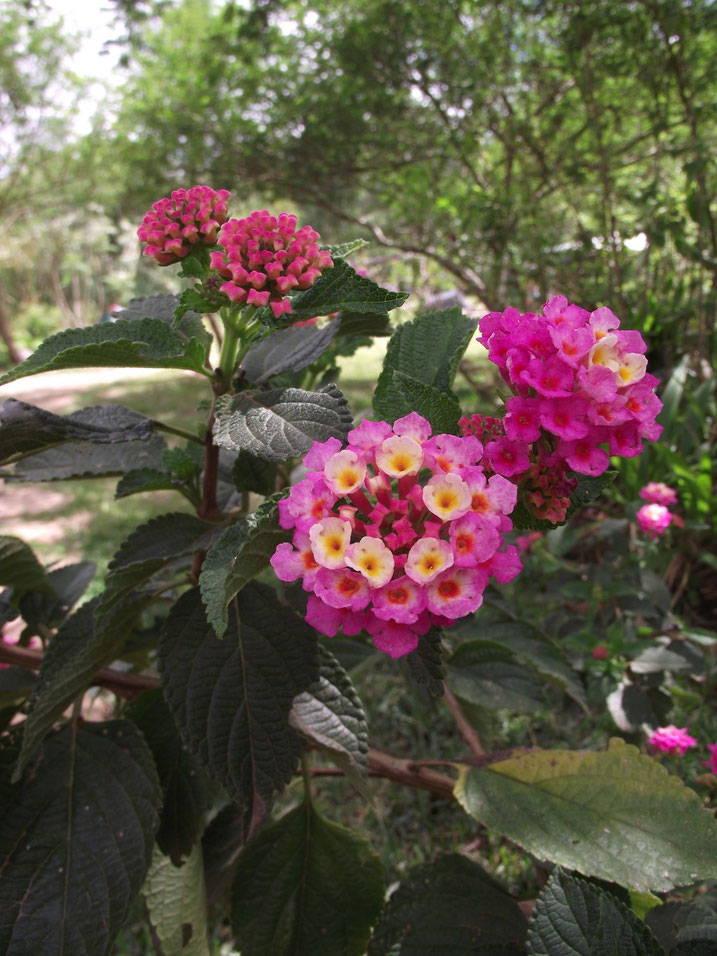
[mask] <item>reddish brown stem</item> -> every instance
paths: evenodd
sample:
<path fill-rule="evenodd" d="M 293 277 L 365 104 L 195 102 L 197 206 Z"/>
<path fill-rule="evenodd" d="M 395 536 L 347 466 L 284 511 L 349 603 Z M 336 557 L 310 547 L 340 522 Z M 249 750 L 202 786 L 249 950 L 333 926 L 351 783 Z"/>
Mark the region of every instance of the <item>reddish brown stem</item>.
<path fill-rule="evenodd" d="M 480 737 L 468 720 L 459 702 L 448 686 L 444 682 L 444 700 L 456 723 L 459 730 L 474 756 L 479 757 L 485 756 L 486 752 L 482 744 Z"/>
<path fill-rule="evenodd" d="M 219 514 L 217 499 L 217 490 L 219 459 L 219 448 L 214 444 L 213 437 L 214 415 L 212 414 L 208 422 L 205 442 L 203 488 L 202 500 L 197 512 L 198 516 L 207 519 L 211 519 Z"/>

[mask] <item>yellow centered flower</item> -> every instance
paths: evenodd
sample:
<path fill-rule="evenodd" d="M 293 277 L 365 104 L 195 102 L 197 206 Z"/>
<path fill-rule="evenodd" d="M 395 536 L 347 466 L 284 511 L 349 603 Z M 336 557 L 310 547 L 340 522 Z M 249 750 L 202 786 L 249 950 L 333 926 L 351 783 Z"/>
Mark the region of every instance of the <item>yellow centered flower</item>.
<path fill-rule="evenodd" d="M 392 554 L 381 539 L 368 536 L 364 536 L 359 542 L 352 544 L 346 549 L 345 556 L 346 565 L 358 572 L 363 576 L 371 587 L 378 588 L 383 586 L 391 580 L 394 570 L 394 559 Z"/>
<path fill-rule="evenodd" d="M 380 451 L 376 451 L 376 462 L 381 471 L 388 476 L 399 478 L 405 475 L 414 475 L 419 472 L 423 459 L 423 454 L 420 444 L 409 437 L 401 436 L 393 436 L 383 441 Z"/>
<path fill-rule="evenodd" d="M 317 563 L 323 567 L 331 569 L 337 569 L 346 567 L 345 552 L 350 540 L 351 532 L 351 524 L 336 517 L 329 517 L 323 519 L 311 527 L 309 534 L 312 552 Z"/>
<path fill-rule="evenodd" d="M 366 465 L 355 452 L 347 449 L 334 454 L 326 463 L 324 467 L 324 477 L 327 484 L 335 494 L 340 496 L 352 493 L 363 485 L 366 475 Z"/>
<path fill-rule="evenodd" d="M 467 513 L 471 506 L 471 492 L 466 483 L 457 475 L 453 473 L 444 473 L 432 477 L 423 489 L 423 500 L 426 507 L 435 515 L 445 521 L 461 517 Z"/>
<path fill-rule="evenodd" d="M 625 386 L 641 380 L 644 376 L 646 372 L 647 360 L 645 356 L 638 353 L 626 353 L 621 356 L 620 364 L 617 373 L 619 386 Z"/>
<path fill-rule="evenodd" d="M 405 567 L 405 574 L 418 584 L 426 584 L 433 580 L 437 575 L 451 567 L 454 562 L 454 557 L 449 543 L 440 539 L 429 537 L 420 539 L 414 543 L 409 552 Z"/>
<path fill-rule="evenodd" d="M 597 365 L 608 367 L 613 371 L 617 373 L 620 366 L 620 361 L 617 348 L 617 336 L 613 334 L 606 334 L 596 344 L 592 346 L 588 355 L 588 366 Z"/>

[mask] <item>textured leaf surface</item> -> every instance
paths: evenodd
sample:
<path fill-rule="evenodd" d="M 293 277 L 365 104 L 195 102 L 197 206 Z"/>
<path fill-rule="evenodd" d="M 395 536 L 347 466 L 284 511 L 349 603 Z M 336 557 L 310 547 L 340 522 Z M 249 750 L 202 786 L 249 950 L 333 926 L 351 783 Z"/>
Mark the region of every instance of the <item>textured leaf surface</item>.
<path fill-rule="evenodd" d="M 212 335 L 207 331 L 198 313 L 190 310 L 184 312 L 179 323 L 174 324 L 174 314 L 179 302 L 179 297 L 171 294 L 160 293 L 131 299 L 126 308 L 118 313 L 118 319 L 130 319 L 155 318 L 161 320 L 171 327 L 187 340 L 194 338 L 198 341 L 208 350 L 212 340 Z"/>
<path fill-rule="evenodd" d="M 119 499 L 140 493 L 158 490 L 180 490 L 184 488 L 185 482 L 175 478 L 163 470 L 151 468 L 132 469 L 122 477 L 115 488 L 115 499 Z"/>
<path fill-rule="evenodd" d="M 332 342 L 338 330 L 338 323 L 330 322 L 322 328 L 311 326 L 292 327 L 272 333 L 251 348 L 242 361 L 239 367 L 248 381 L 258 384 L 264 383 L 272 376 L 288 371 L 296 372 L 305 368 L 322 355 Z"/>
<path fill-rule="evenodd" d="M 347 673 L 334 656 L 319 644 L 320 664 L 320 678 L 307 690 L 294 699 L 290 717 L 291 724 L 304 736 L 328 754 L 334 763 L 343 770 L 351 782 L 367 799 L 372 800 L 373 796 L 365 780 L 368 770 L 367 754 L 368 746 L 368 728 L 363 707 L 356 691 Z"/>
<path fill-rule="evenodd" d="M 279 527 L 276 500 L 267 500 L 256 512 L 238 520 L 235 524 L 226 529 L 208 552 L 203 563 L 199 581 L 202 597 L 207 609 L 207 617 L 219 638 L 225 633 L 228 621 L 228 606 L 233 597 L 251 580 L 269 565 L 269 561 L 279 543 L 291 540 L 291 532 Z"/>
<path fill-rule="evenodd" d="M 509 649 L 490 641 L 469 641 L 459 647 L 450 659 L 446 666 L 449 683 L 455 694 L 474 704 L 490 709 L 505 709 L 529 712 L 539 710 L 544 704 L 541 686 L 531 671 L 523 665 Z"/>
<path fill-rule="evenodd" d="M 201 848 L 198 844 L 181 867 L 177 866 L 156 847 L 143 891 L 151 923 L 161 943 L 164 956 L 209 956 L 210 952 L 207 937 L 207 909 Z"/>
<path fill-rule="evenodd" d="M 216 529 L 212 525 L 189 513 L 179 512 L 159 516 L 137 527 L 121 545 L 109 564 L 104 591 L 100 598 L 97 613 L 101 615 L 107 612 L 135 588 L 148 580 L 163 567 L 177 559 L 189 557 L 196 551 L 209 546 Z"/>
<path fill-rule="evenodd" d="M 488 625 L 483 625 L 479 615 L 460 630 L 461 634 L 495 642 L 512 651 L 520 661 L 525 663 L 540 677 L 563 690 L 584 708 L 587 706 L 583 685 L 561 649 L 537 628 L 522 621 L 495 622 Z"/>
<path fill-rule="evenodd" d="M 147 467 L 160 467 L 166 445 L 162 437 L 156 434 L 147 440 L 105 444 L 69 441 L 37 453 L 16 463 L 9 480 L 41 482 L 73 478 L 121 475 L 132 469 Z"/>
<path fill-rule="evenodd" d="M 89 601 L 63 622 L 49 643 L 38 673 L 39 679 L 23 729 L 22 744 L 14 779 L 19 779 L 53 724 L 80 693 L 86 689 L 97 670 L 112 661 L 120 654 L 145 603 L 145 599 L 134 596 L 118 606 L 99 623 L 95 622 L 95 600 Z"/>
<path fill-rule="evenodd" d="M 420 635 L 416 649 L 405 658 L 412 678 L 417 684 L 425 686 L 432 697 L 441 697 L 443 693 L 443 683 L 445 676 L 441 653 L 441 631 L 433 628 L 424 635 Z"/>
<path fill-rule="evenodd" d="M 355 312 L 385 313 L 402 305 L 409 293 L 396 292 L 384 289 L 368 278 L 361 276 L 344 260 L 336 258 L 332 269 L 327 270 L 310 288 L 291 298 L 292 309 L 291 320 L 294 321 L 328 314 L 342 310 L 349 310 Z M 271 319 L 271 313 L 268 308 L 259 315 Z"/>
<path fill-rule="evenodd" d="M 701 903 L 685 903 L 669 902 L 650 909 L 645 921 L 667 952 L 688 956 L 691 952 L 698 956 L 704 951 L 698 948 L 698 944 L 703 944 L 707 947 L 712 946 L 712 950 L 704 948 L 705 955 L 713 952 L 717 944 L 717 913 Z"/>
<path fill-rule="evenodd" d="M 25 593 L 19 601 L 19 607 L 24 621 L 30 632 L 38 633 L 38 626 L 57 627 L 84 593 L 93 578 L 96 568 L 94 562 L 84 561 L 59 567 L 47 572 L 47 576 L 55 591 L 56 596 L 34 592 Z"/>
<path fill-rule="evenodd" d="M 717 825 L 710 814 L 703 809 L 698 796 L 656 762 L 621 741 L 613 740 L 608 752 L 538 751 L 496 763 L 484 769 L 464 769 L 455 786 L 456 798 L 473 817 L 540 857 L 588 875 L 612 881 L 640 891 L 663 891 L 717 875 Z"/>
<path fill-rule="evenodd" d="M 169 857 L 175 865 L 190 854 L 201 834 L 204 814 L 210 805 L 212 796 L 210 784 L 201 768 L 182 742 L 170 711 L 159 688 L 141 694 L 126 711 L 126 716 L 139 727 L 152 753 L 159 777 L 163 796 L 160 823 L 156 838 L 160 850 Z"/>
<path fill-rule="evenodd" d="M 35 591 L 54 596 L 56 592 L 47 574 L 30 547 L 20 539 L 15 537 L 2 535 L 0 539 L 0 586 L 12 587 L 18 591 Z"/>
<path fill-rule="evenodd" d="M 457 398 L 451 393 L 442 392 L 433 386 L 422 382 L 418 379 L 399 371 L 393 371 L 394 393 L 401 396 L 406 412 L 415 411 L 430 422 L 434 434 L 458 434 L 458 421 L 461 415 L 461 409 Z"/>
<path fill-rule="evenodd" d="M 10 784 L 8 770 L 14 756 L 12 750 L 1 751 L 0 800 L 0 949 L 7 956 L 66 953 L 75 956 L 101 956 L 112 952 L 113 940 L 126 919 L 130 905 L 143 883 L 150 862 L 158 808 L 161 796 L 152 758 L 139 732 L 126 720 L 92 723 L 76 729 L 68 725 L 47 740 L 35 772 L 20 784 Z"/>
<path fill-rule="evenodd" d="M 557 952 L 564 956 L 595 956 L 598 952 L 618 956 L 664 956 L 664 951 L 646 925 L 626 906 L 615 897 L 598 887 L 578 878 L 569 876 L 558 867 L 554 870 L 539 897 L 529 925 L 528 948 L 529 956 L 554 956 Z"/>
<path fill-rule="evenodd" d="M 18 458 L 69 440 L 89 441 L 95 443 L 106 443 L 135 440 L 146 440 L 152 433 L 154 421 L 122 406 L 112 405 L 86 408 L 67 416 L 60 416 L 33 405 L 10 398 L 4 402 L 0 411 L 0 464 L 7 464 Z"/>
<path fill-rule="evenodd" d="M 462 356 L 476 329 L 477 322 L 464 316 L 459 307 L 425 314 L 401 325 L 394 332 L 389 342 L 382 372 L 379 377 L 373 403 L 375 414 L 380 418 L 392 422 L 411 411 L 403 394 L 394 381 L 394 371 L 416 379 L 440 392 L 449 394 Z"/>
<path fill-rule="evenodd" d="M 135 367 L 188 369 L 198 371 L 202 370 L 206 354 L 205 346 L 194 338 L 188 339 L 159 319 L 145 318 L 134 320 L 123 320 L 61 331 L 47 338 L 30 357 L 6 373 L 0 380 L 0 385 L 31 375 L 53 370 L 83 367 Z"/>
<path fill-rule="evenodd" d="M 232 476 L 235 488 L 240 492 L 253 492 L 265 496 L 271 495 L 275 490 L 277 469 L 275 464 L 265 461 L 246 451 L 241 451 L 236 457 L 232 469 Z"/>
<path fill-rule="evenodd" d="M 411 869 L 399 887 L 391 896 L 376 928 L 368 952 L 372 956 L 430 956 L 437 953 L 449 953 L 453 956 L 470 956 L 481 953 L 523 954 L 527 928 L 526 920 L 516 902 L 477 864 L 458 854 L 447 854 L 428 864 Z"/>
<path fill-rule="evenodd" d="M 193 754 L 244 809 L 247 833 L 250 837 L 270 809 L 274 792 L 288 784 L 301 751 L 298 735 L 288 723 L 292 701 L 318 678 L 318 657 L 315 632 L 278 602 L 274 590 L 252 581 L 232 602 L 229 626 L 221 641 L 207 622 L 198 587 L 182 596 L 169 613 L 160 643 L 160 666 L 166 698 L 182 733 Z"/>
<path fill-rule="evenodd" d="M 345 398 L 335 385 L 331 384 L 316 392 L 293 388 L 277 389 L 256 393 L 240 393 L 234 396 L 224 396 L 217 401 L 214 439 L 216 444 L 234 451 L 246 450 L 267 461 L 281 462 L 306 454 L 315 441 L 323 442 L 332 436 L 344 442 L 352 424 L 352 417 Z"/>
<path fill-rule="evenodd" d="M 391 335 L 392 328 L 390 319 L 387 314 L 375 313 L 356 313 L 349 311 L 342 311 L 335 320 L 338 324 L 337 339 L 350 338 L 383 337 Z"/>
<path fill-rule="evenodd" d="M 243 956 L 361 956 L 365 951 L 371 928 L 383 905 L 384 881 L 382 863 L 367 842 L 349 830 L 326 820 L 312 805 L 301 805 L 261 832 L 240 854 L 233 886 L 231 918 L 237 942 Z"/>

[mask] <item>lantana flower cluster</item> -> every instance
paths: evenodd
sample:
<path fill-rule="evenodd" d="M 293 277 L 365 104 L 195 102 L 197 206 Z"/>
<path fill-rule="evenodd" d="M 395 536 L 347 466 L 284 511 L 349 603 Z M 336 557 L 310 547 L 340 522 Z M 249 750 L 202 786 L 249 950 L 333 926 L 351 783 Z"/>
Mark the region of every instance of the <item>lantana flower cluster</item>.
<path fill-rule="evenodd" d="M 679 728 L 673 725 L 658 727 L 649 738 L 648 744 L 655 749 L 667 755 L 683 755 L 689 749 L 697 745 L 698 741 L 688 733 L 686 728 Z"/>
<path fill-rule="evenodd" d="M 137 233 L 141 242 L 147 242 L 142 254 L 152 257 L 161 265 L 175 263 L 187 256 L 194 245 L 199 244 L 207 246 L 215 244 L 221 226 L 226 220 L 228 200 L 231 194 L 225 189 L 216 191 L 208 186 L 198 185 L 187 190 L 179 189 L 172 192 L 170 197 L 157 200 L 145 215 Z"/>
<path fill-rule="evenodd" d="M 640 497 L 648 503 L 640 508 L 636 514 L 636 519 L 641 529 L 653 539 L 664 533 L 673 522 L 682 523 L 670 510 L 668 505 L 676 504 L 678 500 L 676 491 L 664 483 L 660 482 L 650 482 L 639 491 Z"/>
<path fill-rule="evenodd" d="M 564 465 L 578 473 L 596 476 L 607 470 L 610 455 L 633 457 L 642 450 L 642 440 L 656 440 L 662 431 L 655 419 L 662 406 L 654 391 L 658 379 L 646 372 L 645 343 L 638 331 L 620 330 L 620 320 L 605 306 L 590 313 L 556 295 L 545 304 L 542 314 L 522 313 L 513 308 L 487 314 L 480 322 L 481 341 L 514 394 L 506 403 L 505 437 L 497 440 L 497 448 L 486 449 L 496 470 L 506 475 L 506 464 L 516 476 L 530 468 L 529 445 L 539 441 L 545 450 L 544 463 L 549 467 Z"/>
<path fill-rule="evenodd" d="M 517 575 L 522 567 L 516 546 L 505 546 L 503 535 L 513 527 L 509 515 L 516 503 L 516 485 L 499 475 L 487 477 L 481 465 L 483 446 L 475 436 L 432 435 L 430 423 L 414 412 L 393 424 L 365 420 L 349 433 L 346 448 L 335 438 L 314 445 L 303 461 L 309 472 L 279 504 L 280 526 L 293 530 L 292 542 L 280 543 L 270 562 L 282 581 L 300 580 L 308 595 L 306 621 L 326 636 L 354 635 L 365 629 L 372 637 L 377 648 L 396 658 L 412 652 L 431 625 L 444 626 L 477 610 L 490 577 L 505 583 Z"/>
<path fill-rule="evenodd" d="M 297 229 L 297 217 L 283 212 L 277 218 L 265 210 L 253 212 L 248 218 L 228 220 L 221 229 L 218 242 L 224 250 L 211 253 L 211 267 L 228 280 L 220 288 L 231 301 L 256 306 L 270 306 L 275 317 L 292 312 L 288 293 L 308 289 L 324 270 L 333 267 L 333 261 L 328 251 L 320 250 L 317 244 L 320 239 L 319 234 L 308 225 Z"/>

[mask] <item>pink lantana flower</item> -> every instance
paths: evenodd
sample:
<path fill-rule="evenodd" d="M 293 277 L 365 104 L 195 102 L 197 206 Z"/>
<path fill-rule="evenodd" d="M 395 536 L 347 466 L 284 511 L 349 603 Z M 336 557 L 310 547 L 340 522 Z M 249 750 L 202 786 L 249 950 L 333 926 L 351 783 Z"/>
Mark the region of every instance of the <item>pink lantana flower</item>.
<path fill-rule="evenodd" d="M 673 520 L 673 516 L 667 507 L 657 504 L 648 504 L 640 508 L 637 513 L 636 518 L 640 528 L 648 534 L 653 539 L 664 533 Z"/>
<path fill-rule="evenodd" d="M 667 507 L 678 502 L 678 497 L 676 491 L 663 482 L 650 482 L 640 490 L 639 495 L 641 498 L 649 503 L 661 505 Z"/>
<path fill-rule="evenodd" d="M 656 750 L 669 755 L 683 755 L 688 749 L 697 745 L 697 740 L 689 735 L 686 728 L 678 728 L 672 724 L 667 726 L 657 728 L 648 740 L 648 744 Z"/>
<path fill-rule="evenodd" d="M 161 265 L 175 263 L 187 256 L 194 244 L 211 245 L 216 243 L 220 227 L 226 220 L 227 204 L 230 194 L 227 190 L 215 190 L 207 186 L 198 185 L 187 190 L 181 189 L 173 191 L 170 197 L 157 200 L 145 215 L 137 233 L 140 241 L 147 243 L 142 254 L 152 257 Z"/>
<path fill-rule="evenodd" d="M 291 305 L 288 295 L 292 292 L 308 289 L 325 270 L 334 266 L 330 254 L 318 246 L 319 234 L 308 225 L 296 230 L 297 217 L 283 212 L 277 218 L 264 210 L 252 212 L 246 219 L 232 219 L 223 224 L 218 241 L 223 250 L 211 254 L 211 265 L 226 281 L 220 288 L 231 301 L 259 307 L 269 305 L 275 317 L 291 312 Z"/>
<path fill-rule="evenodd" d="M 708 744 L 707 748 L 710 753 L 710 759 L 702 765 L 708 768 L 712 774 L 717 775 L 717 743 L 713 744 Z"/>
<path fill-rule="evenodd" d="M 348 434 L 348 445 L 342 449 L 335 440 L 314 444 L 303 462 L 311 469 L 279 504 L 281 527 L 294 530 L 292 542 L 279 544 L 270 562 L 281 581 L 299 580 L 309 593 L 306 620 L 324 635 L 356 633 L 365 628 L 378 648 L 396 658 L 412 652 L 430 626 L 443 626 L 476 610 L 490 578 L 510 581 L 522 568 L 515 546 L 504 547 L 503 532 L 512 530 L 509 514 L 516 504 L 517 487 L 501 475 L 486 476 L 483 470 L 483 444 L 474 436 L 431 435 L 430 423 L 414 412 L 390 424 L 364 421 Z"/>

